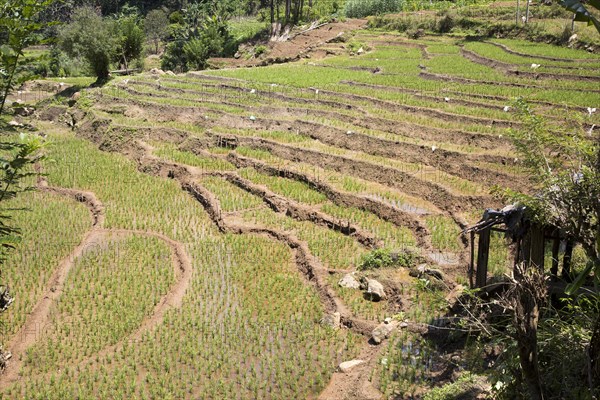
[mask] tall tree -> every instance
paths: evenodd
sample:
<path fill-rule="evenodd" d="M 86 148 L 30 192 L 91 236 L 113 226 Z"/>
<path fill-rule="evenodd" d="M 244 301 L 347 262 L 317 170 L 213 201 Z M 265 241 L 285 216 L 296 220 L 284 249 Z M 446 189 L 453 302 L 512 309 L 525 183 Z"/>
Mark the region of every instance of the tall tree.
<path fill-rule="evenodd" d="M 511 198 L 526 205 L 533 217 L 541 223 L 550 224 L 559 228 L 564 236 L 581 245 L 587 256 L 587 265 L 567 291 L 570 294 L 574 293 L 592 273 L 596 283 L 600 285 L 600 138 L 589 137 L 578 124 L 563 133 L 548 129 L 543 119 L 533 113 L 525 102 L 517 101 L 516 107 L 524 123 L 525 129 L 512 131 L 513 142 L 528 167 L 537 186 L 536 195 L 532 196 L 509 192 Z M 589 382 L 591 390 L 600 390 L 600 313 L 596 318 L 588 348 L 589 364 Z M 596 296 L 596 301 L 600 302 L 600 297 Z"/>
<path fill-rule="evenodd" d="M 168 33 L 169 22 L 167 14 L 164 10 L 160 9 L 156 9 L 149 12 L 146 16 L 144 24 L 145 31 L 149 40 L 153 41 L 155 53 L 158 53 L 159 49 L 159 43 L 167 37 Z"/>
<path fill-rule="evenodd" d="M 118 29 L 114 20 L 104 19 L 97 12 L 94 8 L 88 7 L 81 7 L 74 12 L 72 22 L 61 29 L 59 35 L 59 46 L 72 57 L 82 57 L 86 59 L 100 82 L 107 80 L 109 76 L 109 69 L 111 62 L 115 57 L 119 49 L 119 42 Z"/>

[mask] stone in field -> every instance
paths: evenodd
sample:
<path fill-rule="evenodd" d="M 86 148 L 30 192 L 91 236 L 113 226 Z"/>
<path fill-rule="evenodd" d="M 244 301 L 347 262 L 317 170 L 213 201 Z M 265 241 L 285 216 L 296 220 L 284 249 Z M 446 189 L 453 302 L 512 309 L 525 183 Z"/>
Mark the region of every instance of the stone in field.
<path fill-rule="evenodd" d="M 348 371 L 357 366 L 365 362 L 364 361 L 364 360 L 357 359 L 349 361 L 343 362 L 339 365 L 339 370 L 344 373 L 348 372 Z"/>
<path fill-rule="evenodd" d="M 360 288 L 360 284 L 357 279 L 352 275 L 354 274 L 346 274 L 338 283 L 339 286 L 352 289 L 358 289 Z"/>

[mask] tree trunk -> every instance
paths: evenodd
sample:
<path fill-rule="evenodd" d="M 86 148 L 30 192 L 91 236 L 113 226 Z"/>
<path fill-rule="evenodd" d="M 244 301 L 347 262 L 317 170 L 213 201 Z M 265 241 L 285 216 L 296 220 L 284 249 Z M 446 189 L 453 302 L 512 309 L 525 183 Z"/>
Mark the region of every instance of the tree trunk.
<path fill-rule="evenodd" d="M 285 7 L 285 24 L 288 24 L 290 20 L 291 10 L 291 0 L 286 0 Z"/>
<path fill-rule="evenodd" d="M 275 17 L 274 8 L 274 1 L 276 0 L 270 0 L 270 16 L 271 26 L 273 26 Z"/>
<path fill-rule="evenodd" d="M 590 387 L 593 391 L 600 389 L 600 314 L 596 319 L 593 330 L 588 351 L 588 353 L 590 364 L 588 375 L 589 383 Z"/>
<path fill-rule="evenodd" d="M 514 322 L 516 330 L 516 338 L 518 346 L 521 369 L 522 374 L 528 389 L 530 400 L 543 400 L 544 396 L 538 362 L 538 355 L 537 334 L 539 315 L 539 308 L 545 299 L 547 289 L 543 272 L 536 268 L 526 268 L 526 263 L 521 263 L 515 270 L 515 287 L 510 295 L 514 310 Z"/>

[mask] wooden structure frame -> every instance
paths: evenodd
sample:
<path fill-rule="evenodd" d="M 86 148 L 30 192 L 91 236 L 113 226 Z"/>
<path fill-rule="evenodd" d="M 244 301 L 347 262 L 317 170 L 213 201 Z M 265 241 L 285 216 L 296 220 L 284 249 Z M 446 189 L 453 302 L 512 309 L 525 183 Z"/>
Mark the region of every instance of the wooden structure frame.
<path fill-rule="evenodd" d="M 564 253 L 562 261 L 562 269 L 560 278 L 566 281 L 570 281 L 571 264 L 574 242 L 568 238 L 561 236 L 560 231 L 557 227 L 547 225 L 543 226 L 532 222 L 526 219 L 522 211 L 512 206 L 509 206 L 500 211 L 486 210 L 481 221 L 472 227 L 466 229 L 463 233 L 470 233 L 470 262 L 468 274 L 470 288 L 482 288 L 487 286 L 487 280 L 491 232 L 501 232 L 511 237 L 515 246 L 513 267 L 525 261 L 527 267 L 534 266 L 544 271 L 546 247 L 547 240 L 552 242 L 552 262 L 550 273 L 554 281 L 559 280 L 558 271 L 560 264 L 559 254 L 561 246 L 561 242 L 565 242 Z M 510 214 L 515 214 L 515 210 L 520 213 L 514 221 L 508 221 Z M 477 254 L 475 254 L 475 244 L 477 234 Z M 514 225 L 515 220 L 518 224 L 518 229 Z"/>

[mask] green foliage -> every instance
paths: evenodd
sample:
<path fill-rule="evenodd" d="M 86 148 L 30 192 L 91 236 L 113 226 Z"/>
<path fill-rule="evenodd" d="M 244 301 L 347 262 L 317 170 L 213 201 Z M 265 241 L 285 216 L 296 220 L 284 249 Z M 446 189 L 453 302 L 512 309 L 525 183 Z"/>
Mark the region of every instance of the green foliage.
<path fill-rule="evenodd" d="M 40 152 L 43 146 L 43 144 L 40 138 L 21 134 L 18 141 L 6 141 L 0 142 L 0 202 L 9 200 L 15 198 L 18 194 L 33 189 L 25 184 L 23 187 L 23 181 L 27 182 L 28 178 L 37 174 L 28 169 L 35 163 L 41 161 L 43 157 Z M 5 259 L 6 250 L 14 247 L 15 241 L 20 231 L 8 223 L 9 217 L 6 213 L 7 210 L 0 209 L 0 263 Z"/>
<path fill-rule="evenodd" d="M 27 74 L 19 75 L 18 70 L 23 52 L 24 48 L 40 42 L 40 38 L 36 33 L 41 29 L 51 24 L 47 23 L 40 23 L 37 18 L 40 12 L 51 4 L 53 0 L 36 1 L 30 0 L 12 0 L 3 2 L 0 6 L 0 115 L 2 114 L 8 94 L 18 85 L 28 78 Z"/>
<path fill-rule="evenodd" d="M 346 2 L 345 11 L 345 16 L 352 18 L 362 18 L 367 16 L 376 15 L 398 11 L 401 3 L 396 0 L 350 0 Z"/>
<path fill-rule="evenodd" d="M 413 266 L 415 261 L 415 256 L 412 252 L 406 251 L 397 253 L 385 248 L 378 248 L 362 255 L 358 266 L 358 270 L 368 270 L 393 267 L 400 267 L 409 268 Z"/>
<path fill-rule="evenodd" d="M 564 8 L 576 14 L 575 21 L 587 22 L 589 26 L 593 24 L 600 34 L 600 22 L 597 17 L 586 8 L 587 4 L 600 11 L 600 0 L 588 0 L 585 6 L 582 1 L 576 0 L 561 0 L 560 3 Z"/>
<path fill-rule="evenodd" d="M 185 17 L 185 25 L 172 25 L 171 30 L 172 40 L 167 46 L 161 64 L 163 69 L 179 71 L 186 71 L 192 69 L 202 69 L 206 68 L 208 58 L 223 55 L 232 55 L 236 49 L 228 28 L 227 22 L 224 15 L 212 14 L 207 14 L 208 10 L 214 12 L 221 10 L 220 6 L 209 7 L 204 8 L 193 7 Z M 227 15 L 227 9 L 223 12 Z"/>
<path fill-rule="evenodd" d="M 256 46 L 254 50 L 254 56 L 257 57 L 258 57 L 266 52 L 268 48 L 267 47 L 263 45 L 258 45 L 260 46 Z"/>
<path fill-rule="evenodd" d="M 385 268 L 389 267 L 393 265 L 393 261 L 389 249 L 377 249 L 370 252 L 366 253 L 361 257 L 359 266 L 358 267 L 359 270 L 367 270 Z"/>
<path fill-rule="evenodd" d="M 129 67 L 129 63 L 133 60 L 138 60 L 142 58 L 145 39 L 146 39 L 144 31 L 140 25 L 142 25 L 142 21 L 135 15 L 121 17 L 117 21 L 119 29 L 119 48 L 120 58 L 127 70 Z"/>
<path fill-rule="evenodd" d="M 169 29 L 168 30 L 169 20 L 167 14 L 164 10 L 158 9 L 149 12 L 146 16 L 144 23 L 145 32 L 148 38 L 153 42 L 154 46 L 154 52 L 158 53 L 160 41 L 165 39 L 167 37 Z"/>
<path fill-rule="evenodd" d="M 437 31 L 440 33 L 447 33 L 451 31 L 454 26 L 454 19 L 450 14 L 446 14 L 438 21 L 437 26 Z"/>
<path fill-rule="evenodd" d="M 581 244 L 590 260 L 588 271 L 593 267 L 600 268 L 600 147 L 597 139 L 590 139 L 582 129 L 576 126 L 564 132 L 552 131 L 546 127 L 545 120 L 534 114 L 528 105 L 523 100 L 517 100 L 514 104 L 524 124 L 524 129 L 512 130 L 511 135 L 514 145 L 531 173 L 531 177 L 538 186 L 536 196 L 507 192 L 508 197 L 521 202 L 530 208 L 532 217 L 541 222 L 549 223 L 561 228 L 563 232 Z"/>
<path fill-rule="evenodd" d="M 468 373 L 462 375 L 455 381 L 438 388 L 435 388 L 425 394 L 423 398 L 425 400 L 452 400 L 458 398 L 462 395 L 468 394 L 468 392 L 472 385 L 475 381 L 475 376 Z"/>
<path fill-rule="evenodd" d="M 91 7 L 81 7 L 75 11 L 71 23 L 63 27 L 59 33 L 59 45 L 68 55 L 74 58 L 82 57 L 87 61 L 99 81 L 104 81 L 108 79 L 111 61 L 115 58 L 118 53 L 120 43 L 117 24 L 114 20 L 104 19 Z"/>

